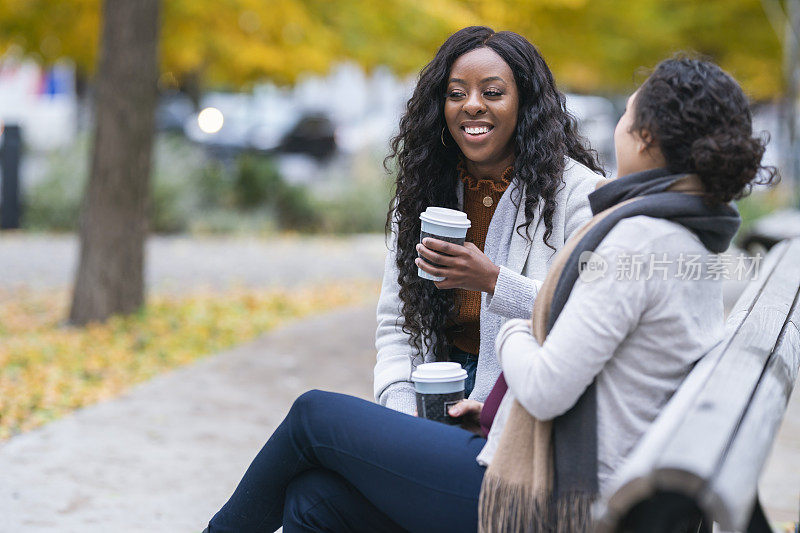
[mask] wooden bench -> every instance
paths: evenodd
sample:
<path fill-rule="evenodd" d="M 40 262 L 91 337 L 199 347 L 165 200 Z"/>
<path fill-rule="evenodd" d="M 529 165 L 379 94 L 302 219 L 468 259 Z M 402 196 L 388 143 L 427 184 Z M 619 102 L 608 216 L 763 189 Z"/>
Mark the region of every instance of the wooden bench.
<path fill-rule="evenodd" d="M 698 362 L 626 461 L 608 495 L 594 507 L 598 532 L 629 531 L 681 531 L 681 527 L 702 517 L 708 531 L 713 520 L 725 531 L 747 531 L 755 505 L 758 479 L 782 420 L 800 365 L 800 238 L 781 242 L 772 249 L 762 264 L 758 278 L 750 282 L 728 316 L 724 341 Z"/>

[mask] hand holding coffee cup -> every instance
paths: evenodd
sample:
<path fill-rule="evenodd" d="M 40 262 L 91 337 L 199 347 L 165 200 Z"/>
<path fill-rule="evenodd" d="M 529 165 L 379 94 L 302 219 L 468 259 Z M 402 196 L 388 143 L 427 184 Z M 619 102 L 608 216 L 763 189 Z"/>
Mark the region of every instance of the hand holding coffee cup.
<path fill-rule="evenodd" d="M 447 208 L 437 207 L 429 207 L 420 215 L 421 227 L 420 244 L 427 238 L 432 238 L 454 244 L 463 247 L 467 231 L 471 225 L 471 223 L 464 212 Z M 418 261 L 418 276 L 434 281 L 443 281 L 446 277 L 433 275 L 422 268 Z M 440 264 L 432 262 L 420 254 L 424 261 L 435 267 L 440 267 Z"/>
<path fill-rule="evenodd" d="M 467 373 L 457 362 L 435 362 L 431 363 L 420 364 L 412 374 L 411 378 L 416 392 L 417 416 L 428 419 L 452 425 L 458 425 L 461 421 L 448 415 L 449 408 L 464 400 L 464 392 Z"/>
<path fill-rule="evenodd" d="M 460 288 L 493 294 L 499 272 L 499 268 L 479 249 L 472 243 L 464 241 L 470 223 L 464 212 L 444 208 L 430 207 L 420 216 L 422 221 L 421 242 L 417 247 L 419 257 L 416 261 L 419 276 L 434 281 L 437 288 L 442 289 Z"/>
<path fill-rule="evenodd" d="M 478 435 L 483 436 L 480 421 L 480 417 L 484 403 L 469 399 L 465 399 L 454 405 L 449 408 L 448 413 L 450 417 L 458 419 L 461 427 Z"/>

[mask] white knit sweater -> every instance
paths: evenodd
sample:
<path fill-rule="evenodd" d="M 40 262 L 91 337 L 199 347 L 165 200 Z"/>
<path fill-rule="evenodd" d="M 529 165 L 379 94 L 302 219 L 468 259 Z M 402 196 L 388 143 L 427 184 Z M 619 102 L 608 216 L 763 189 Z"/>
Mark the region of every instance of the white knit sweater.
<path fill-rule="evenodd" d="M 475 387 L 469 398 L 484 402 L 501 370 L 495 353 L 494 342 L 502 323 L 509 318 L 530 318 L 536 293 L 556 253 L 543 242 L 545 226 L 540 219 L 541 202 L 529 230 L 531 240 L 520 236 L 516 228 L 525 221 L 524 204 L 514 205 L 519 196 L 519 182 L 514 180 L 499 201 L 488 230 L 484 252 L 501 269 L 493 295 L 483 294 L 480 315 L 480 347 Z M 417 364 L 434 360 L 432 354 L 426 353 L 416 357 L 415 351 L 409 343 L 409 336 L 402 331 L 403 319 L 400 309 L 398 274 L 395 258 L 396 236 L 393 231 L 386 259 L 382 288 L 377 307 L 377 324 L 376 337 L 377 361 L 374 371 L 374 392 L 376 401 L 385 406 L 410 414 L 416 409 L 414 388 L 410 380 L 411 373 Z M 552 234 L 548 242 L 558 250 L 571 235 L 592 217 L 587 195 L 595 189 L 600 176 L 573 160 L 569 160 L 563 175 L 563 185 L 557 192 Z M 463 186 L 458 189 L 460 203 L 463 196 Z"/>

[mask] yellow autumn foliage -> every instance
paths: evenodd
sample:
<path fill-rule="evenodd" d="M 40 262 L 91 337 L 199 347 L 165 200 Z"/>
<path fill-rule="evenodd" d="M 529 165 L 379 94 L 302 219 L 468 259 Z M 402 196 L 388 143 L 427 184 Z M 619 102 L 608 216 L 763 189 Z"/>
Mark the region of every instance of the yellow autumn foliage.
<path fill-rule="evenodd" d="M 286 321 L 345 305 L 359 303 L 375 297 L 378 288 L 373 282 L 326 285 L 296 290 L 252 290 L 238 289 L 223 293 L 203 293 L 182 298 L 152 297 L 145 309 L 133 315 L 113 318 L 103 324 L 92 324 L 85 328 L 70 328 L 61 323 L 66 313 L 68 294 L 63 292 L 0 291 L 0 440 L 31 429 L 79 408 L 116 395 L 133 385 L 163 372 L 252 339 Z"/>
<path fill-rule="evenodd" d="M 782 92 L 781 43 L 764 12 L 762 0 L 443 0 L 383 0 L 375 3 L 356 0 L 164 0 L 162 4 L 160 54 L 163 85 L 170 86 L 191 79 L 207 86 L 243 87 L 266 79 L 289 84 L 305 72 L 323 72 L 336 62 L 353 59 L 369 69 L 383 64 L 402 74 L 416 72 L 428 62 L 444 39 L 458 29 L 471 24 L 481 24 L 522 33 L 541 49 L 561 86 L 572 91 L 623 93 L 634 87 L 633 72 L 640 67 L 650 67 L 679 50 L 692 50 L 709 56 L 731 72 L 754 98 L 768 98 Z M 12 47 L 46 64 L 61 58 L 72 58 L 83 72 L 92 72 L 96 63 L 101 0 L 3 0 L 0 4 L 0 53 Z"/>

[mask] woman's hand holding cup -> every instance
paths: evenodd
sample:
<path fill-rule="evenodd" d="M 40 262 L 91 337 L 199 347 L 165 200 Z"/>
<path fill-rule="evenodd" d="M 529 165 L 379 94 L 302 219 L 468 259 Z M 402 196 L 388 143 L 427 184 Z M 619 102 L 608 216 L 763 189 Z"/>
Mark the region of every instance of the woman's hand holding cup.
<path fill-rule="evenodd" d="M 418 267 L 431 275 L 446 278 L 441 281 L 433 281 L 437 288 L 444 289 L 463 288 L 461 289 L 480 291 L 493 294 L 500 269 L 480 250 L 472 243 L 466 242 L 463 246 L 428 237 L 423 239 L 423 243 L 417 245 L 417 251 L 421 257 L 440 266 L 435 266 L 419 258 L 415 260 Z"/>
<path fill-rule="evenodd" d="M 466 399 L 452 406 L 448 409 L 448 413 L 452 418 L 460 417 L 460 426 L 465 429 L 479 435 L 482 435 L 480 423 L 480 415 L 483 407 L 483 403 L 474 400 Z"/>

